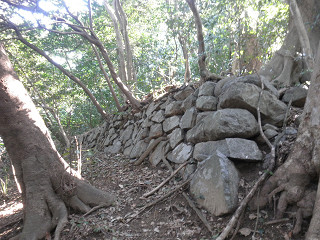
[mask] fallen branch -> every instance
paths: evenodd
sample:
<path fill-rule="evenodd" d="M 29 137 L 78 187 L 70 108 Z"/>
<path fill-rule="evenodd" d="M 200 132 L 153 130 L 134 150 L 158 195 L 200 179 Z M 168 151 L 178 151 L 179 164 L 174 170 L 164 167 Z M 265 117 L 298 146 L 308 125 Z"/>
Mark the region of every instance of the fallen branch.
<path fill-rule="evenodd" d="M 155 188 L 149 192 L 144 194 L 143 196 L 144 198 L 148 197 L 158 190 L 163 186 L 171 179 L 184 167 L 189 163 L 191 162 L 189 161 L 187 161 L 184 163 L 178 168 L 166 179 Z"/>
<path fill-rule="evenodd" d="M 106 204 L 107 203 L 101 203 L 103 204 L 99 204 L 99 205 L 92 208 L 87 212 L 85 214 L 84 213 L 82 217 L 88 216 L 88 215 L 97 210 L 101 208 L 111 206 Z"/>
<path fill-rule="evenodd" d="M 128 219 L 127 222 L 128 223 L 138 216 L 139 215 L 148 208 L 156 204 L 164 199 L 168 197 L 175 192 L 182 188 L 186 185 L 191 181 L 191 178 L 189 178 L 177 187 L 164 195 L 163 196 L 148 204 L 141 208 L 137 213 L 132 216 L 131 215 L 131 219 Z"/>
<path fill-rule="evenodd" d="M 286 222 L 290 220 L 289 218 L 283 218 L 281 219 L 277 219 L 269 221 L 264 223 L 264 225 L 270 225 L 279 223 Z"/>
<path fill-rule="evenodd" d="M 160 142 L 167 139 L 167 137 L 160 137 L 156 139 L 147 149 L 140 157 L 137 161 L 134 162 L 134 165 L 140 165 L 143 161 L 150 153 Z"/>
<path fill-rule="evenodd" d="M 196 213 L 200 219 L 209 231 L 212 235 L 213 233 L 213 231 L 209 223 L 198 208 L 196 207 L 194 203 L 190 198 L 184 191 L 182 194 L 183 196 L 187 201 L 189 205 Z"/>

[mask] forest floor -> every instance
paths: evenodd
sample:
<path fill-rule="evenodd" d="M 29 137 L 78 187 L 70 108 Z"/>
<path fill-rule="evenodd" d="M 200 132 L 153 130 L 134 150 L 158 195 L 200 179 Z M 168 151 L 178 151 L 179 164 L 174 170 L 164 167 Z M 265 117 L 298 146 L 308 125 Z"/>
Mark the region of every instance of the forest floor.
<path fill-rule="evenodd" d="M 62 233 L 61 240 L 80 239 L 110 239 L 115 240 L 130 239 L 143 240 L 170 239 L 214 239 L 223 230 L 231 216 L 216 217 L 204 210 L 200 210 L 212 228 L 212 232 L 209 231 L 186 200 L 182 193 L 183 191 L 187 192 L 186 188 L 175 192 L 161 201 L 139 212 L 144 207 L 161 197 L 167 192 L 177 187 L 183 180 L 177 175 L 167 184 L 148 198 L 142 198 L 142 195 L 157 186 L 171 174 L 163 164 L 153 169 L 147 160 L 139 166 L 135 166 L 125 157 L 121 155 L 106 155 L 100 152 L 92 154 L 88 152 L 83 155 L 82 176 L 94 185 L 117 196 L 118 200 L 114 206 L 106 208 L 101 208 L 86 216 L 71 212 L 69 216 L 69 221 Z M 259 210 L 259 217 L 257 222 L 257 211 L 246 211 L 239 225 L 239 231 L 233 239 L 264 239 L 268 240 L 287 239 L 303 239 L 303 235 L 293 237 L 291 233 L 294 222 L 293 218 L 284 219 L 280 222 L 272 224 L 266 224 L 273 220 L 273 208 Z M 0 239 L 8 239 L 22 230 L 22 204 L 12 178 L 10 178 L 7 196 L 0 196 Z M 237 166 L 241 175 L 239 201 L 245 196 L 259 175 L 259 165 L 250 163 Z M 303 233 L 307 230 L 308 222 L 303 222 Z M 251 236 L 256 228 L 255 237 Z"/>

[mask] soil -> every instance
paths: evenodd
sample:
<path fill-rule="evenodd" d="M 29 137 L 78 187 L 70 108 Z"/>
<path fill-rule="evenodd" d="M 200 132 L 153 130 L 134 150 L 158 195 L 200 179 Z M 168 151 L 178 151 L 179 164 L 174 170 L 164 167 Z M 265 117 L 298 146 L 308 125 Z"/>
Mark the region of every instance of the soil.
<path fill-rule="evenodd" d="M 157 186 L 171 174 L 164 164 L 154 168 L 146 160 L 141 166 L 135 166 L 125 157 L 121 155 L 106 155 L 100 152 L 95 153 L 89 152 L 83 154 L 82 176 L 94 185 L 117 196 L 118 200 L 114 206 L 107 208 L 100 208 L 86 216 L 75 212 L 70 212 L 69 221 L 62 233 L 61 240 L 80 239 L 110 239 L 114 240 L 131 239 L 139 240 L 144 239 L 203 239 L 215 239 L 226 225 L 231 216 L 216 217 L 204 210 L 200 209 L 214 231 L 211 234 L 181 193 L 187 189 L 177 191 L 162 201 L 146 209 L 137 215 L 141 208 L 161 197 L 167 192 L 173 189 L 184 181 L 178 175 L 158 191 L 146 199 L 142 198 L 142 195 Z M 292 232 L 295 219 L 288 217 L 293 214 L 288 213 L 285 219 L 281 222 L 267 225 L 270 221 L 274 220 L 274 210 L 271 208 L 258 211 L 251 211 L 247 209 L 240 223 L 239 231 L 233 239 L 303 239 L 303 234 L 307 229 L 308 221 L 303 222 L 301 235 L 293 237 Z M 22 204 L 11 173 L 10 178 L 7 195 L 0 198 L 0 239 L 8 239 L 21 231 L 22 227 Z M 261 173 L 259 164 L 249 163 L 242 164 L 236 163 L 241 175 L 239 202 L 243 198 Z M 251 238 L 255 228 L 255 238 Z M 259 215 L 258 222 L 256 218 L 257 212 Z M 49 233 L 46 239 L 51 239 Z M 0 177 L 4 179 L 4 172 Z"/>

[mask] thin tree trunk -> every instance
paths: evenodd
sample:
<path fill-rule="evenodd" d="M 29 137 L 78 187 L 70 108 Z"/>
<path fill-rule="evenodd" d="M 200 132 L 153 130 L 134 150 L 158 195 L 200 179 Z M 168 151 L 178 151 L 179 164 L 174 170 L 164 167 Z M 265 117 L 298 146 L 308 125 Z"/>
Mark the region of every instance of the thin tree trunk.
<path fill-rule="evenodd" d="M 207 56 L 206 55 L 204 39 L 203 35 L 202 24 L 201 19 L 199 13 L 195 4 L 195 0 L 186 0 L 193 14 L 195 21 L 197 32 L 197 37 L 199 46 L 198 47 L 198 62 L 200 73 L 201 81 L 204 82 L 211 79 L 214 80 L 218 80 L 222 78 L 221 76 L 211 73 L 207 70 L 206 63 L 205 61 Z"/>
<path fill-rule="evenodd" d="M 120 32 L 116 17 L 114 13 L 109 5 L 106 0 L 104 1 L 104 5 L 112 21 L 114 28 L 116 36 L 117 48 L 118 52 L 119 68 L 119 76 L 122 81 L 126 84 L 128 84 L 127 79 L 126 67 L 125 62 L 125 55 L 123 49 L 124 49 L 123 44 L 123 43 Z"/>
<path fill-rule="evenodd" d="M 80 211 L 86 212 L 90 210 L 90 206 L 99 205 L 103 203 L 110 206 L 115 200 L 113 196 L 94 187 L 77 177 L 57 151 L 46 127 L 30 97 L 15 73 L 2 45 L 0 45 L 0 134 L 3 140 L 11 161 L 14 171 L 18 187 L 21 191 L 24 208 L 24 226 L 22 232 L 19 237 L 20 240 L 33 240 L 42 239 L 56 227 L 54 239 L 58 240 L 61 232 L 67 221 L 67 206 Z"/>
<path fill-rule="evenodd" d="M 186 44 L 186 42 L 185 38 L 179 35 L 178 38 L 180 44 L 182 49 L 184 59 L 185 71 L 184 79 L 185 83 L 188 83 L 190 81 L 191 77 L 191 73 L 189 63 L 188 52 Z"/>
<path fill-rule="evenodd" d="M 127 64 L 127 75 L 128 83 L 132 84 L 137 82 L 136 81 L 135 76 L 135 71 L 133 61 L 133 56 L 129 38 L 128 33 L 127 27 L 128 23 L 126 15 L 121 5 L 119 0 L 114 0 L 115 10 L 117 14 L 116 15 L 120 24 L 121 30 L 125 45 L 125 49 Z"/>

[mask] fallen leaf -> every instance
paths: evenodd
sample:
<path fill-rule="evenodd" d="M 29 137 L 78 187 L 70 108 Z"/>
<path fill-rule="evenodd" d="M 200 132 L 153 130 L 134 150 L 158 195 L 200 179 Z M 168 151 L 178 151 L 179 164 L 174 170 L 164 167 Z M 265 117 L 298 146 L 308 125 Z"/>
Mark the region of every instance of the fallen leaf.
<path fill-rule="evenodd" d="M 248 228 L 242 228 L 238 231 L 244 236 L 249 236 L 251 234 L 252 230 Z"/>

